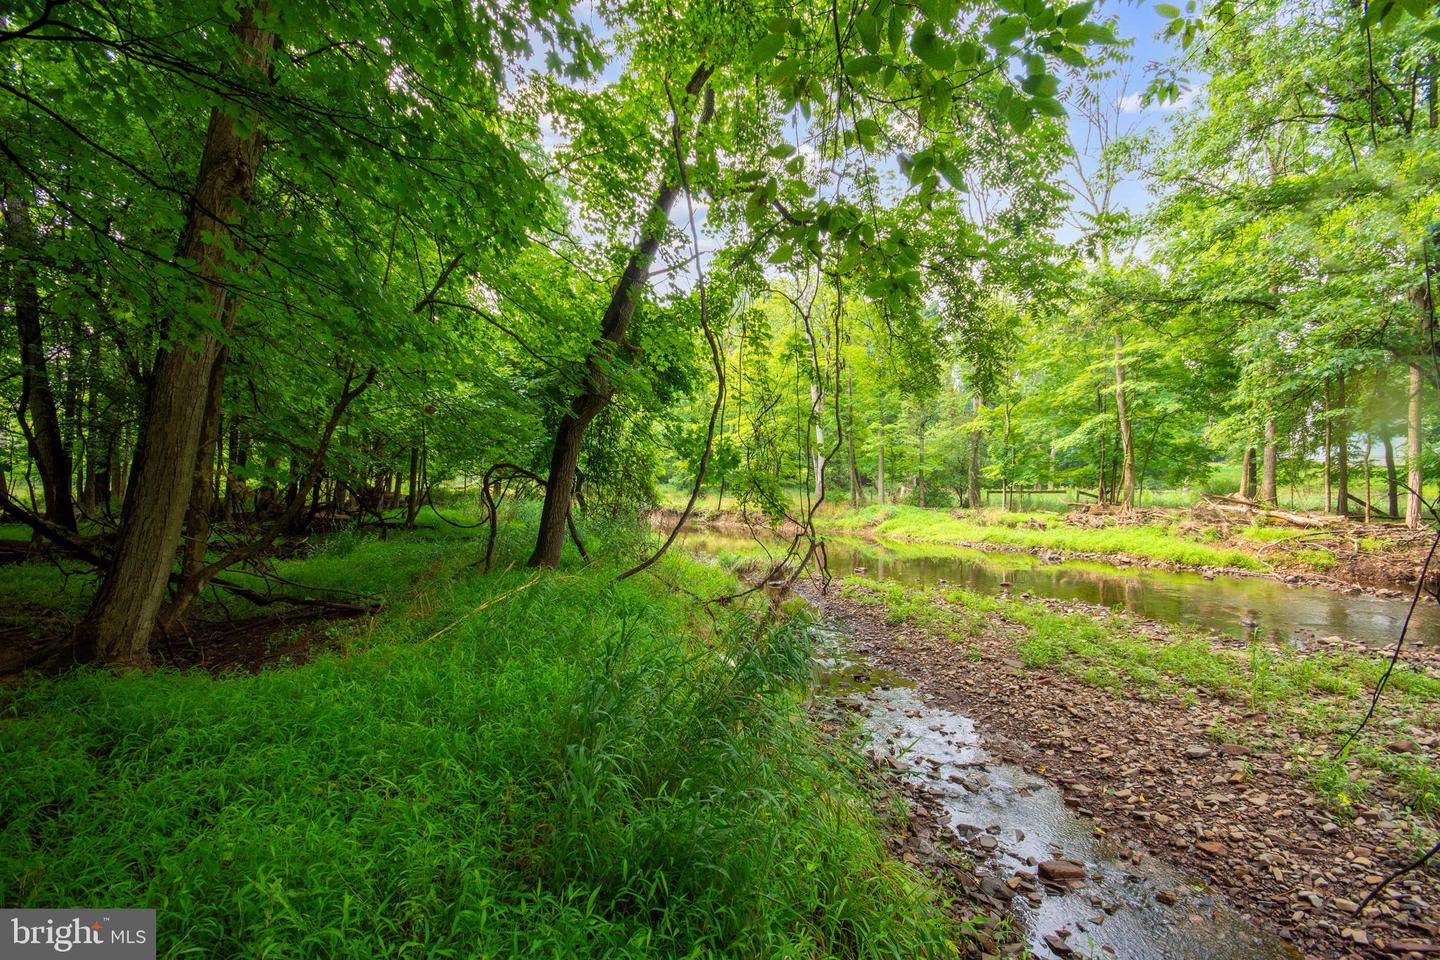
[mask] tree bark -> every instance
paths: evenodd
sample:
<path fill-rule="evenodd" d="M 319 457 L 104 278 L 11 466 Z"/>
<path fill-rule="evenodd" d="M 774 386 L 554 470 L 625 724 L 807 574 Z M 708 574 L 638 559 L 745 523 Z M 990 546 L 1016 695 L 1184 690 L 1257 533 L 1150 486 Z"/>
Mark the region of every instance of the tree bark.
<path fill-rule="evenodd" d="M 211 530 L 210 515 L 214 500 L 213 480 L 216 448 L 219 444 L 220 417 L 223 389 L 226 350 L 222 345 L 213 368 L 206 395 L 199 442 L 197 449 L 188 505 L 186 509 L 182 553 L 182 574 L 188 578 L 204 566 Z"/>
<path fill-rule="evenodd" d="M 1259 498 L 1262 503 L 1278 507 L 1277 468 L 1278 446 L 1276 440 L 1276 428 L 1274 417 L 1269 417 L 1265 425 L 1265 441 L 1263 449 L 1263 462 Z"/>
<path fill-rule="evenodd" d="M 1399 518 L 1399 488 L 1393 442 L 1391 437 L 1387 434 L 1381 438 L 1384 455 L 1387 485 L 1387 500 L 1388 512 L 1391 518 Z"/>
<path fill-rule="evenodd" d="M 1135 459 L 1131 428 L 1126 406 L 1126 395 L 1124 383 L 1123 348 L 1122 334 L 1116 333 L 1114 364 L 1116 409 L 1122 452 L 1122 475 L 1119 489 L 1118 502 L 1122 509 L 1128 511 L 1134 507 L 1135 475 Z"/>
<path fill-rule="evenodd" d="M 926 507 L 925 456 L 925 423 L 923 419 L 919 425 L 918 440 L 919 468 L 917 480 L 917 490 L 919 507 Z"/>
<path fill-rule="evenodd" d="M 1333 511 L 1332 472 L 1333 426 L 1330 416 L 1331 408 L 1331 389 L 1329 381 L 1325 383 L 1324 400 L 1324 412 L 1325 416 L 1323 436 L 1324 451 L 1323 456 L 1324 488 L 1326 504 L 1325 509 L 1327 513 Z"/>
<path fill-rule="evenodd" d="M 847 370 L 847 421 L 846 440 L 848 453 L 849 489 L 849 503 L 852 508 L 860 506 L 863 501 L 863 497 L 855 449 L 854 409 L 853 400 L 853 370 Z"/>
<path fill-rule="evenodd" d="M 580 446 L 589 423 L 609 404 L 615 389 L 607 369 L 616 362 L 619 348 L 628 349 L 627 334 L 646 281 L 649 269 L 663 239 L 672 207 L 682 188 L 678 168 L 662 174 L 661 183 L 645 221 L 637 245 L 615 287 L 601 323 L 601 333 L 586 360 L 586 388 L 572 402 L 557 424 L 536 544 L 529 561 L 529 567 L 558 566 L 561 561 L 573 493 Z M 685 89 L 690 99 L 704 92 L 714 68 L 703 64 L 695 69 Z M 714 111 L 713 96 L 706 96 L 699 120 L 701 128 L 709 123 Z"/>
<path fill-rule="evenodd" d="M 974 510 L 982 509 L 982 497 L 980 477 L 981 467 L 981 448 L 982 440 L 981 431 L 973 425 L 969 435 L 969 454 L 967 466 L 967 494 L 969 507 Z M 972 399 L 972 415 L 977 419 L 983 407 L 978 397 Z"/>
<path fill-rule="evenodd" d="M 10 291 L 22 362 L 21 399 L 19 417 L 30 454 L 40 472 L 45 503 L 44 515 L 54 524 L 72 531 L 77 527 L 71 484 L 71 460 L 61 428 L 44 345 L 36 271 L 32 258 L 37 251 L 38 243 L 27 202 L 7 183 L 5 202 L 5 243 L 21 255 L 11 264 Z M 30 425 L 25 424 L 28 412 Z"/>
<path fill-rule="evenodd" d="M 1342 373 L 1337 376 L 1335 400 L 1336 406 L 1340 412 L 1336 418 L 1335 442 L 1336 452 L 1336 499 L 1334 512 L 1342 516 L 1348 516 L 1349 506 L 1349 493 L 1348 486 L 1349 476 L 1348 463 L 1349 427 L 1348 418 L 1344 412 L 1347 403 L 1345 377 Z"/>
<path fill-rule="evenodd" d="M 877 497 L 880 504 L 886 503 L 885 465 L 884 457 L 885 451 L 885 426 L 882 419 L 878 425 L 878 434 L 879 444 L 877 450 Z"/>
<path fill-rule="evenodd" d="M 1415 529 L 1421 525 L 1422 503 L 1420 493 L 1423 485 L 1422 454 L 1422 416 L 1423 374 L 1419 364 L 1412 364 L 1409 369 L 1409 381 L 1407 431 L 1407 475 L 1406 522 L 1408 527 Z"/>
<path fill-rule="evenodd" d="M 406 527 L 413 527 L 418 514 L 419 504 L 419 489 L 418 485 L 420 452 L 418 447 L 412 446 L 410 453 L 408 493 L 406 503 Z"/>
<path fill-rule="evenodd" d="M 124 506 L 115 553 L 98 592 L 77 633 L 83 650 L 116 665 L 149 666 L 149 645 L 170 576 L 188 500 L 211 377 L 221 346 L 216 336 L 206 332 L 188 343 L 178 342 L 159 350 L 152 372 L 130 490 Z M 181 258 L 194 264 L 201 282 L 193 294 L 192 307 L 218 325 L 224 324 L 229 289 L 225 280 L 227 251 L 237 245 L 231 227 L 243 204 L 252 197 L 265 142 L 260 121 L 252 116 L 241 134 L 232 111 L 213 108 L 179 253 Z M 277 36 L 255 24 L 255 8 L 247 7 L 233 26 L 241 68 L 255 77 L 267 76 Z"/>

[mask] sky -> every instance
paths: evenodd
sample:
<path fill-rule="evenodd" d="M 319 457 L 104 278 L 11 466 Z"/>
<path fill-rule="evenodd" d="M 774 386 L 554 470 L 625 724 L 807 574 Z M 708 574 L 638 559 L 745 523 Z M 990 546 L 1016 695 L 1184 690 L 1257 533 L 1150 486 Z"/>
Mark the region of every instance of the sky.
<path fill-rule="evenodd" d="M 1176 50 L 1158 35 L 1168 21 L 1156 11 L 1153 0 L 1100 0 L 1095 16 L 1118 18 L 1118 36 L 1132 41 L 1129 61 L 1121 66 L 1115 84 L 1115 98 L 1121 107 L 1123 123 L 1133 132 L 1140 133 L 1148 129 L 1161 128 L 1183 110 L 1197 109 L 1196 91 L 1191 89 L 1174 104 L 1144 107 L 1140 103 L 1141 95 L 1148 83 L 1154 66 L 1172 57 Z M 1142 213 L 1153 201 L 1150 192 L 1138 174 L 1118 185 L 1113 195 L 1118 206 L 1137 214 Z M 572 7 L 577 22 L 589 24 L 599 37 L 605 37 L 609 33 L 590 0 L 581 0 Z M 1086 155 L 1086 121 L 1072 112 L 1069 120 L 1073 141 L 1082 151 L 1081 162 L 1088 170 L 1096 157 Z M 616 81 L 625 67 L 624 54 L 611 57 L 600 76 L 585 84 L 593 89 Z M 1065 243 L 1079 239 L 1079 230 L 1070 222 L 1057 229 L 1057 238 Z M 687 289 L 693 280 L 688 271 L 677 271 L 666 279 L 671 283 Z M 677 204 L 671 218 L 681 227 L 687 227 L 688 215 L 684 204 Z M 559 139 L 551 130 L 545 130 L 546 147 L 553 149 L 559 145 Z M 704 205 L 697 202 L 697 221 L 703 229 Z M 537 50 L 535 66 L 543 70 L 543 58 Z M 1066 177 L 1073 180 L 1074 173 L 1067 171 Z M 1189 77 L 1194 83 L 1202 78 Z"/>
<path fill-rule="evenodd" d="M 1120 99 L 1124 120 L 1135 125 L 1136 134 L 1148 129 L 1162 128 L 1181 111 L 1200 109 L 1194 86 L 1173 103 L 1162 106 L 1141 107 L 1141 96 L 1150 79 L 1153 66 L 1172 58 L 1179 48 L 1157 37 L 1168 21 L 1155 11 L 1155 4 L 1146 0 L 1102 0 L 1097 12 L 1102 16 L 1115 16 L 1118 20 L 1118 36 L 1135 41 L 1130 49 L 1132 59 L 1124 67 L 1126 95 Z M 1153 199 L 1142 180 L 1136 176 L 1119 184 L 1114 195 L 1118 205 L 1135 213 L 1143 212 Z M 1084 120 L 1072 114 L 1069 119 L 1073 142 L 1082 146 L 1086 141 Z M 1077 239 L 1078 231 L 1068 226 L 1058 232 L 1059 238 L 1068 242 Z M 1193 74 L 1186 77 L 1192 84 L 1199 85 L 1204 78 Z M 1093 157 L 1082 157 L 1082 162 L 1093 161 Z"/>

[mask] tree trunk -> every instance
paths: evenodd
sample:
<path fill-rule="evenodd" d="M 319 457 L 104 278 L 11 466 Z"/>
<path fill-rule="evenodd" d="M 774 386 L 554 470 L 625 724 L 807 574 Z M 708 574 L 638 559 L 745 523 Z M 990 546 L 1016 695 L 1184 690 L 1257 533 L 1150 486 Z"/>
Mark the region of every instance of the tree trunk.
<path fill-rule="evenodd" d="M 982 495 L 980 478 L 981 466 L 981 448 L 982 440 L 981 431 L 972 424 L 972 428 L 969 432 L 969 454 L 967 466 L 967 494 L 969 507 L 974 510 L 980 510 L 982 506 Z M 972 417 L 978 419 L 982 406 L 978 398 L 972 398 Z"/>
<path fill-rule="evenodd" d="M 1116 333 L 1114 366 L 1116 411 L 1122 450 L 1122 475 L 1119 488 L 1118 502 L 1122 509 L 1128 511 L 1134 507 L 1135 475 L 1135 461 L 1131 427 L 1127 412 L 1125 388 L 1124 389 L 1123 342 L 1122 334 Z"/>
<path fill-rule="evenodd" d="M 169 579 L 188 500 L 211 378 L 222 345 L 213 334 L 205 333 L 187 343 L 178 342 L 159 350 L 152 372 L 130 490 L 126 499 L 114 555 L 98 592 L 77 634 L 82 644 L 105 662 L 146 667 L 150 663 L 149 644 Z M 179 254 L 193 264 L 202 282 L 192 295 L 191 307 L 220 326 L 228 315 L 227 251 L 239 245 L 230 228 L 242 205 L 251 199 L 265 139 L 258 118 L 249 117 L 242 136 L 233 111 L 215 107 L 212 112 Z M 267 76 L 277 35 L 255 25 L 252 8 L 246 7 L 233 30 L 243 70 L 259 77 Z"/>
<path fill-rule="evenodd" d="M 1411 364 L 1409 372 L 1409 382 L 1407 432 L 1407 477 L 1406 522 L 1408 527 L 1415 529 L 1421 525 L 1422 502 L 1420 494 L 1423 486 L 1422 453 L 1422 412 L 1423 378 L 1421 367 L 1417 364 Z"/>
<path fill-rule="evenodd" d="M 1325 416 L 1323 436 L 1324 449 L 1323 458 L 1324 488 L 1326 504 L 1325 509 L 1327 513 L 1333 511 L 1332 472 L 1333 427 L 1330 416 L 1331 408 L 1331 389 L 1328 380 L 1325 385 L 1324 400 L 1324 412 Z"/>
<path fill-rule="evenodd" d="M 1342 372 L 1337 376 L 1335 400 L 1336 406 L 1340 412 L 1336 418 L 1335 442 L 1336 454 L 1336 497 L 1334 512 L 1342 516 L 1348 516 L 1349 506 L 1349 495 L 1348 484 L 1349 478 L 1348 461 L 1349 429 L 1348 418 L 1344 412 L 1347 404 L 1345 378 Z"/>
<path fill-rule="evenodd" d="M 673 204 L 682 190 L 678 168 L 670 171 L 668 166 L 641 231 L 640 239 L 614 289 L 601 323 L 601 333 L 586 360 L 586 388 L 574 398 L 557 425 L 536 544 L 528 563 L 531 567 L 559 566 L 563 552 L 581 442 L 588 424 L 609 404 L 615 388 L 606 369 L 616 362 L 618 349 L 631 350 L 626 337 L 652 263 L 663 238 Z M 702 64 L 694 71 L 685 89 L 690 99 L 704 92 L 714 68 Z M 714 112 L 713 94 L 707 93 L 698 125 L 707 126 Z"/>
<path fill-rule="evenodd" d="M 7 184 L 5 200 L 5 244 L 21 255 L 11 263 L 10 290 L 21 356 L 22 372 L 19 418 L 30 454 L 40 472 L 45 503 L 44 514 L 56 525 L 72 531 L 77 525 L 71 486 L 71 460 L 61 428 L 44 346 L 36 272 L 32 257 L 36 254 L 38 244 L 27 202 L 20 197 L 12 184 Z M 27 412 L 31 426 L 25 425 Z"/>
<path fill-rule="evenodd" d="M 882 389 L 880 395 L 880 422 L 876 423 L 880 445 L 876 450 L 876 496 L 881 505 L 886 501 L 886 419 L 886 395 Z"/>
<path fill-rule="evenodd" d="M 1387 434 L 1381 438 L 1384 457 L 1387 485 L 1387 500 L 1388 512 L 1391 518 L 1399 518 L 1399 496 L 1397 472 L 1392 438 Z"/>
<path fill-rule="evenodd" d="M 1263 449 L 1263 462 L 1259 498 L 1262 503 L 1278 507 L 1277 471 L 1278 446 L 1276 440 L 1276 425 L 1273 417 L 1267 419 L 1265 426 L 1265 443 Z"/>
<path fill-rule="evenodd" d="M 211 529 L 210 514 L 213 503 L 213 480 L 216 448 L 219 444 L 220 414 L 223 390 L 226 349 L 222 345 L 213 368 L 206 396 L 188 504 L 186 509 L 182 550 L 182 574 L 188 578 L 205 565 Z"/>
<path fill-rule="evenodd" d="M 81 496 L 82 511 L 93 516 L 98 505 L 96 477 L 99 471 L 103 451 L 99 444 L 100 430 L 99 419 L 100 387 L 99 377 L 100 363 L 100 337 L 98 331 L 92 333 L 87 368 L 84 462 Z"/>
<path fill-rule="evenodd" d="M 855 449 L 855 442 L 853 396 L 853 370 L 847 370 L 847 423 L 846 437 L 848 452 L 849 488 L 849 501 L 852 508 L 860 506 L 863 501 L 863 497 Z"/>
<path fill-rule="evenodd" d="M 925 462 L 925 424 L 923 419 L 919 426 L 918 444 L 919 466 L 917 481 L 917 490 L 919 507 L 926 507 Z"/>
<path fill-rule="evenodd" d="M 406 504 L 406 526 L 413 529 L 419 508 L 419 485 L 418 487 L 420 454 L 419 448 L 412 446 L 410 454 L 408 494 Z"/>

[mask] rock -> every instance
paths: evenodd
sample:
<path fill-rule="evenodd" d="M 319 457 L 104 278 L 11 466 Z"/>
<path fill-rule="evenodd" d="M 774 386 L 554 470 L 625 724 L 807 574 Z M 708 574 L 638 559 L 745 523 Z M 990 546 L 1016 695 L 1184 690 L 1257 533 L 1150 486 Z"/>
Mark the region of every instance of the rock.
<path fill-rule="evenodd" d="M 1184 752 L 1186 757 L 1190 759 L 1201 759 L 1210 755 L 1212 751 L 1205 747 L 1198 745 L 1191 745 L 1186 748 Z"/>
<path fill-rule="evenodd" d="M 1223 743 L 1218 746 L 1219 752 L 1227 756 L 1238 757 L 1249 756 L 1252 752 L 1250 747 L 1242 744 L 1227 743 Z"/>
<path fill-rule="evenodd" d="M 1036 867 L 1041 878 L 1049 881 L 1082 880 L 1086 878 L 1087 874 L 1084 866 L 1074 861 L 1065 859 L 1054 859 L 1040 862 Z"/>
<path fill-rule="evenodd" d="M 987 834 L 980 836 L 977 841 L 978 845 L 985 851 L 992 851 L 996 849 L 998 845 L 994 837 Z"/>
<path fill-rule="evenodd" d="M 1417 752 L 1418 748 L 1414 742 L 1409 740 L 1399 740 L 1386 744 L 1385 748 L 1388 752 L 1398 754 L 1405 754 Z"/>
<path fill-rule="evenodd" d="M 1007 883 L 995 877 L 986 876 L 980 880 L 980 889 L 983 894 L 1003 903 L 1007 903 L 1015 896 L 1014 892 Z"/>
<path fill-rule="evenodd" d="M 1172 890 L 1161 890 L 1155 894 L 1155 900 L 1160 903 L 1166 906 L 1173 906 L 1178 900 L 1177 894 Z"/>
<path fill-rule="evenodd" d="M 1224 856 L 1228 851 L 1228 847 L 1223 843 L 1212 841 L 1204 841 L 1195 845 L 1197 849 L 1211 856 L 1218 857 Z"/>
<path fill-rule="evenodd" d="M 1049 948 L 1057 954 L 1067 956 L 1073 953 L 1073 949 L 1066 943 L 1064 939 L 1054 933 L 1049 933 L 1044 936 L 1044 941 Z"/>

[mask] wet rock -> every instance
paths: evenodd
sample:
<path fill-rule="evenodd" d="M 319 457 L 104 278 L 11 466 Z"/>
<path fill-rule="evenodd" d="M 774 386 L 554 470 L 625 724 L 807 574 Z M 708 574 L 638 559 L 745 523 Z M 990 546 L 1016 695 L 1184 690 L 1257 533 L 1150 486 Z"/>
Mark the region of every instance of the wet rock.
<path fill-rule="evenodd" d="M 1053 881 L 1084 880 L 1087 876 L 1085 868 L 1082 864 L 1066 859 L 1053 859 L 1040 862 L 1037 867 L 1040 877 L 1045 880 Z"/>
<path fill-rule="evenodd" d="M 1047 946 L 1058 955 L 1068 956 L 1073 954 L 1073 950 L 1058 933 L 1049 933 L 1044 936 L 1043 939 Z"/>

